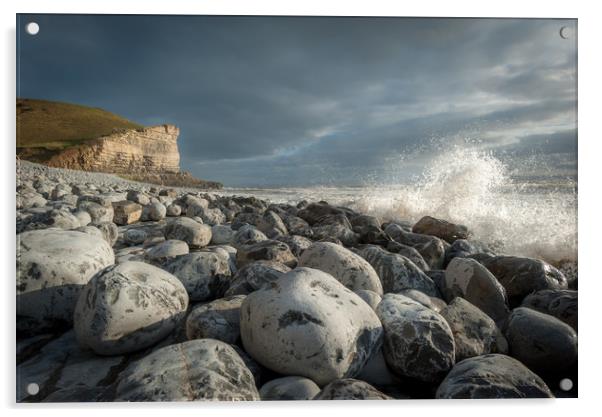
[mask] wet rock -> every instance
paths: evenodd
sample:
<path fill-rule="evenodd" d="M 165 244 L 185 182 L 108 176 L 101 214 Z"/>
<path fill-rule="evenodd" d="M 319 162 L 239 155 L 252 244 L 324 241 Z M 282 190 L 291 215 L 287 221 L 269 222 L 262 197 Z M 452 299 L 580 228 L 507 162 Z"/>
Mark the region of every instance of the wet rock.
<path fill-rule="evenodd" d="M 464 360 L 456 364 L 437 389 L 436 398 L 442 399 L 484 399 L 507 398 L 551 398 L 553 395 L 543 380 L 518 361 L 508 356 L 499 354 L 489 354 Z"/>
<path fill-rule="evenodd" d="M 526 296 L 536 291 L 547 289 L 567 289 L 568 285 L 566 279 L 562 273 L 557 269 L 545 262 L 540 260 L 530 258 L 510 256 L 496 256 L 482 263 L 492 273 L 506 290 L 510 307 L 518 306 Z"/>
<path fill-rule="evenodd" d="M 321 391 L 318 385 L 310 379 L 298 376 L 289 376 L 272 380 L 263 385 L 259 392 L 262 400 L 274 401 L 291 400 L 311 400 Z"/>
<path fill-rule="evenodd" d="M 181 281 L 189 295 L 190 300 L 195 301 L 205 301 L 214 299 L 221 296 L 229 286 L 231 279 L 232 272 L 229 264 L 229 256 L 212 251 L 204 250 L 205 251 L 195 252 L 179 257 L 166 266 L 166 270 L 174 275 Z"/>
<path fill-rule="evenodd" d="M 113 355 L 136 351 L 152 345 L 167 336 L 182 318 L 188 306 L 188 296 L 185 289 L 177 278 L 163 270 L 141 262 L 127 262 L 107 268 L 94 276 L 81 292 L 74 312 L 74 327 L 77 339 L 81 346 L 89 348 L 102 355 Z"/>
<path fill-rule="evenodd" d="M 444 286 L 443 292 L 449 302 L 455 297 L 461 297 L 476 306 L 488 315 L 498 324 L 502 322 L 506 318 L 509 313 L 506 296 L 506 292 L 504 288 L 498 281 L 495 276 L 479 263 L 472 258 L 453 258 L 445 271 L 445 280 L 440 284 Z"/>
<path fill-rule="evenodd" d="M 464 299 L 457 297 L 439 313 L 446 320 L 452 331 L 454 338 L 456 350 L 456 361 L 458 362 L 467 358 L 493 353 L 507 353 L 508 349 L 507 341 L 492 319 L 479 309 Z"/>
<path fill-rule="evenodd" d="M 540 290 L 526 297 L 523 301 L 522 306 L 553 316 L 569 325 L 576 331 L 578 327 L 578 295 L 577 291 L 571 290 Z"/>
<path fill-rule="evenodd" d="M 471 256 L 480 253 L 487 254 L 493 256 L 495 256 L 486 246 L 480 243 L 475 241 L 471 241 L 464 239 L 457 239 L 447 248 L 445 254 L 445 258 L 443 267 L 446 267 L 453 258 L 458 257 L 463 258 Z"/>
<path fill-rule="evenodd" d="M 240 336 L 240 308 L 246 296 L 242 295 L 237 295 L 229 297 L 215 300 L 211 302 L 197 306 L 189 314 L 186 321 L 186 335 L 189 340 L 207 338 L 219 340 L 228 343 L 233 344 L 237 342 Z"/>
<path fill-rule="evenodd" d="M 259 260 L 268 260 L 282 263 L 290 267 L 294 267 L 297 263 L 297 259 L 291 252 L 289 248 L 285 243 L 273 240 L 265 240 L 257 243 L 237 247 L 238 251 L 236 256 L 237 264 L 240 267 Z"/>
<path fill-rule="evenodd" d="M 142 206 L 132 201 L 125 200 L 113 203 L 112 203 L 114 214 L 113 221 L 118 225 L 128 225 L 136 222 L 140 220 L 142 213 Z"/>
<path fill-rule="evenodd" d="M 331 382 L 323 388 L 321 392 L 313 399 L 317 400 L 388 400 L 392 398 L 378 390 L 366 382 L 360 380 L 349 378 L 344 379 L 338 379 Z"/>
<path fill-rule="evenodd" d="M 384 293 L 395 293 L 407 289 L 416 289 L 421 291 L 428 295 L 437 297 L 439 294 L 434 282 L 411 261 L 401 255 L 391 253 L 375 245 L 364 245 L 356 252 L 369 262 L 377 273 L 381 280 Z"/>
<path fill-rule="evenodd" d="M 430 235 L 438 237 L 452 244 L 456 239 L 466 239 L 470 236 L 466 226 L 455 224 L 428 216 L 423 217 L 413 226 L 412 231 L 414 233 Z"/>
<path fill-rule="evenodd" d="M 404 296 L 396 294 L 386 294 L 376 310 L 384 329 L 384 341 L 383 350 L 386 362 L 394 373 L 400 376 L 411 378 L 426 382 L 436 382 L 455 364 L 455 346 L 452 332 L 448 324 L 442 316 L 417 302 Z"/>
<path fill-rule="evenodd" d="M 16 303 L 17 315 L 30 319 L 42 328 L 72 324 L 74 307 L 80 291 L 95 273 L 114 263 L 114 254 L 109 244 L 100 238 L 76 231 L 65 231 L 54 229 L 48 229 L 17 234 L 17 298 Z"/>
<path fill-rule="evenodd" d="M 342 209 L 332 206 L 327 203 L 320 202 L 318 203 L 311 203 L 306 206 L 298 211 L 297 216 L 308 222 L 309 225 L 313 225 L 319 221 L 323 217 L 327 215 L 346 214 Z"/>
<path fill-rule="evenodd" d="M 390 252 L 399 254 L 409 259 L 424 272 L 430 270 L 430 266 L 426 262 L 422 256 L 417 250 L 412 247 L 398 243 L 393 241 L 387 243 L 386 249 Z"/>
<path fill-rule="evenodd" d="M 535 372 L 557 373 L 567 369 L 574 365 L 577 359 L 577 335 L 571 327 L 552 316 L 524 307 L 514 308 L 508 319 L 505 334 L 509 344 L 510 354 Z"/>
<path fill-rule="evenodd" d="M 212 236 L 212 230 L 210 226 L 199 223 L 187 217 L 181 217 L 172 221 L 164 227 L 164 235 L 166 239 L 172 239 L 181 240 L 187 243 L 190 248 L 201 248 L 206 246 L 210 243 Z"/>
<path fill-rule="evenodd" d="M 131 364 L 119 376 L 116 391 L 116 401 L 192 401 L 203 400 L 226 401 L 247 401 L 260 399 L 252 374 L 236 351 L 228 344 L 212 339 L 198 339 L 167 346 Z"/>
<path fill-rule="evenodd" d="M 177 240 L 167 240 L 147 249 L 146 254 L 145 253 L 146 258 L 158 264 L 169 262 L 180 256 L 185 255 L 189 253 L 189 248 L 185 241 Z"/>
<path fill-rule="evenodd" d="M 384 294 L 379 276 L 371 265 L 365 259 L 345 248 L 337 244 L 326 242 L 316 242 L 306 249 L 299 260 L 299 266 L 312 268 L 321 270 L 331 275 L 348 288 L 353 291 L 362 289 L 372 291 L 380 295 Z"/>
<path fill-rule="evenodd" d="M 225 296 L 236 295 L 245 295 L 262 288 L 269 287 L 271 283 L 276 281 L 292 269 L 281 263 L 273 261 L 258 261 L 249 264 L 237 271 L 233 278 L 230 288 L 226 291 Z"/>
<path fill-rule="evenodd" d="M 264 366 L 283 375 L 295 375 L 308 377 L 319 385 L 324 385 L 335 379 L 354 376 L 359 373 L 372 354 L 381 345 L 382 327 L 375 313 L 366 303 L 331 276 L 321 271 L 309 268 L 297 268 L 279 279 L 267 288 L 258 290 L 248 295 L 241 308 L 241 337 L 246 351 L 256 360 Z"/>

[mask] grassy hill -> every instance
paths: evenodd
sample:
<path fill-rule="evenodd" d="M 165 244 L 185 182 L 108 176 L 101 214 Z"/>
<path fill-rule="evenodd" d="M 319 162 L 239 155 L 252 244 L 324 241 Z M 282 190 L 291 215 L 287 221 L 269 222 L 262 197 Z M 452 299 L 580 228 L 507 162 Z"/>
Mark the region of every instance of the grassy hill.
<path fill-rule="evenodd" d="M 44 148 L 48 150 L 56 150 L 79 144 L 87 140 L 110 134 L 115 130 L 124 129 L 138 129 L 142 126 L 102 109 L 58 102 L 23 98 L 17 100 L 17 138 L 16 143 L 18 148 Z"/>

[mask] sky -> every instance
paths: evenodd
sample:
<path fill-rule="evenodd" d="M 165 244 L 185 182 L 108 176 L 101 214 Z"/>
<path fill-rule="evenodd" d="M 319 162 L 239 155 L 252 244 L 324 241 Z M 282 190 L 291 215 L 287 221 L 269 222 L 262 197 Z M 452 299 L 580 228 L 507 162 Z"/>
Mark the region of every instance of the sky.
<path fill-rule="evenodd" d="M 353 185 L 411 181 L 436 159 L 460 147 L 473 149 L 501 158 L 517 175 L 576 176 L 577 148 L 577 25 L 575 20 L 515 19 L 378 18 L 201 16 L 21 15 L 17 16 L 18 96 L 68 102 L 103 108 L 144 125 L 171 123 L 180 127 L 181 168 L 201 178 L 219 181 L 228 186 L 270 186 Z M 40 32 L 33 37 L 24 32 L 26 22 L 37 21 Z"/>

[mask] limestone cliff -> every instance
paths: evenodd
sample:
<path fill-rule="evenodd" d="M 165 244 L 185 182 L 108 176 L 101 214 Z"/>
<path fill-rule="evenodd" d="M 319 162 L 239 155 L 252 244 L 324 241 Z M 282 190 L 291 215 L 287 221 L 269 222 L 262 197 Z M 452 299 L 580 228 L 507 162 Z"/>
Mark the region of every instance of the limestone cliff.
<path fill-rule="evenodd" d="M 137 129 L 122 129 L 108 135 L 88 140 L 81 144 L 67 147 L 62 149 L 18 148 L 17 152 L 20 158 L 42 163 L 54 167 L 89 171 L 113 173 L 134 180 L 173 186 L 189 186 L 207 188 L 221 188 L 221 184 L 197 179 L 187 172 L 181 172 L 179 166 L 180 158 L 177 142 L 179 130 L 175 125 L 162 125 Z"/>

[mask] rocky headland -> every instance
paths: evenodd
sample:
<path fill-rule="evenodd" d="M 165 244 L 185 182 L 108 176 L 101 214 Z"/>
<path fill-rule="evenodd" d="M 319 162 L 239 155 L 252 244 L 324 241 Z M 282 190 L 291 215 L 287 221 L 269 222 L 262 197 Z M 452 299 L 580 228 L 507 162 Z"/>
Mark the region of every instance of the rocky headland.
<path fill-rule="evenodd" d="M 519 398 L 576 396 L 577 342 L 577 282 L 543 260 L 500 254 L 473 239 L 468 228 L 428 216 L 413 224 L 403 221 L 389 222 L 323 201 L 299 201 L 297 205 L 277 204 L 251 197 L 221 196 L 208 192 L 133 182 L 111 175 L 47 167 L 23 161 L 18 164 L 16 196 L 17 260 L 17 402 L 127 401 L 408 399 L 413 398 Z M 572 378 L 574 387 L 565 393 L 558 386 L 563 378 Z M 163 163 L 175 166 L 173 158 Z"/>

